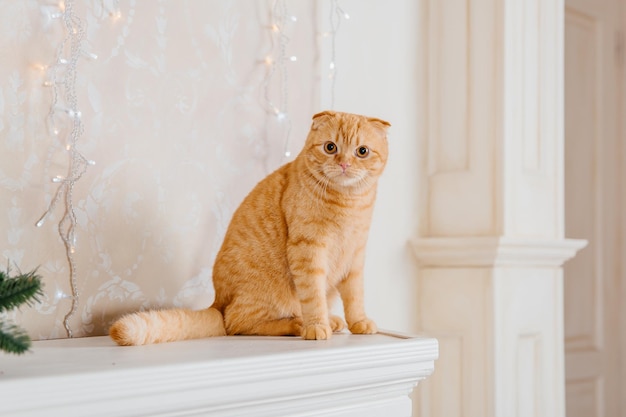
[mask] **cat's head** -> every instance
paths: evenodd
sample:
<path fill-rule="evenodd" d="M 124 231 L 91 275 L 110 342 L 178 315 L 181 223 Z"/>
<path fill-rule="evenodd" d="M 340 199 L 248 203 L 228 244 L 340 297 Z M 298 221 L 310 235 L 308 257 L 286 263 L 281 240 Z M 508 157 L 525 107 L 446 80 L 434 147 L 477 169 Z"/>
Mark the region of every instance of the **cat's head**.
<path fill-rule="evenodd" d="M 391 126 L 388 122 L 375 118 L 347 113 L 328 111 L 324 111 L 313 116 L 312 126 L 301 155 L 306 162 L 307 169 L 320 181 L 334 188 L 363 188 L 374 184 L 384 169 L 388 156 L 387 129 Z"/>

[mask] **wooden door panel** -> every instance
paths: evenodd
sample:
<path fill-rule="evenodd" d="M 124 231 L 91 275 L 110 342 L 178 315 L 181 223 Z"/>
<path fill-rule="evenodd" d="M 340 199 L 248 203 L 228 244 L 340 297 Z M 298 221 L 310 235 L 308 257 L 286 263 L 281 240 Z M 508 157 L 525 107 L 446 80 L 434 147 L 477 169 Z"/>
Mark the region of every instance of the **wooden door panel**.
<path fill-rule="evenodd" d="M 620 52 L 617 48 L 624 23 L 619 19 L 622 0 L 566 0 L 565 25 L 565 230 L 567 237 L 588 239 L 589 245 L 564 267 L 564 296 L 566 379 L 566 413 L 568 417 L 626 417 L 626 410 L 621 410 L 622 384 L 619 357 L 623 330 L 620 325 L 620 258 L 617 254 L 619 249 L 621 216 L 620 209 L 620 181 L 619 168 L 621 92 L 625 77 L 620 68 Z"/>

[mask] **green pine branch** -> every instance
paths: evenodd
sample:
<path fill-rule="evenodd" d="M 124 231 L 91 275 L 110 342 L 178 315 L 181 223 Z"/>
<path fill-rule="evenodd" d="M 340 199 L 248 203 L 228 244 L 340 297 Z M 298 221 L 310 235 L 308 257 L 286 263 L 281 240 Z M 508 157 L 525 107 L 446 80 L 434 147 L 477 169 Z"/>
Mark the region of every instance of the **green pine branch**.
<path fill-rule="evenodd" d="M 39 297 L 43 295 L 41 277 L 36 274 L 36 269 L 31 272 L 10 277 L 8 272 L 0 271 L 0 313 L 16 308 L 23 304 L 30 306 L 35 302 L 39 302 Z M 0 320 L 0 350 L 10 353 L 19 354 L 26 352 L 30 346 L 30 339 L 27 333 L 22 329 L 12 324 L 8 324 Z"/>
<path fill-rule="evenodd" d="M 30 338 L 24 330 L 14 325 L 10 325 L 2 322 L 0 322 L 0 349 L 8 353 L 18 354 L 23 354 L 30 348 L 31 342 Z"/>
<path fill-rule="evenodd" d="M 39 302 L 39 298 L 42 294 L 41 286 L 41 279 L 36 273 L 36 269 L 30 272 L 13 277 L 9 277 L 6 273 L 0 271 L 0 312 L 10 310 L 19 306 L 25 303 L 30 306 L 33 301 Z"/>

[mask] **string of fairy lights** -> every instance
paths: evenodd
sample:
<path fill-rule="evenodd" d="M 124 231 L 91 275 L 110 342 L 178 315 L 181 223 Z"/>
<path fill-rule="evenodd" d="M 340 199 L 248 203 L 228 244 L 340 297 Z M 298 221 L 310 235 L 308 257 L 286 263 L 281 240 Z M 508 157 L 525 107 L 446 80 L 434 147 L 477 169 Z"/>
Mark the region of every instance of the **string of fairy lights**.
<path fill-rule="evenodd" d="M 289 63 L 298 61 L 296 55 L 287 56 L 287 47 L 290 40 L 289 36 L 287 35 L 288 25 L 297 22 L 297 17 L 289 13 L 286 0 L 276 0 L 272 8 L 271 23 L 269 27 L 270 31 L 270 37 L 272 44 L 271 53 L 266 56 L 264 61 L 268 68 L 263 84 L 265 104 L 271 115 L 275 116 L 277 121 L 285 126 L 283 154 L 284 158 L 289 158 L 291 154 L 290 149 L 290 137 L 292 125 L 291 118 L 287 110 L 289 98 L 288 93 L 289 69 Z M 277 74 L 279 77 L 279 96 L 277 102 L 271 98 L 272 87 L 274 78 Z"/>
<path fill-rule="evenodd" d="M 274 116 L 278 122 L 284 125 L 283 158 L 291 157 L 290 138 L 292 127 L 292 121 L 288 110 L 289 100 L 289 64 L 298 61 L 297 55 L 288 54 L 287 51 L 290 40 L 288 35 L 289 27 L 297 22 L 297 17 L 289 12 L 287 5 L 287 0 L 275 0 L 272 10 L 270 29 L 270 38 L 272 42 L 271 53 L 265 57 L 264 62 L 268 67 L 263 83 L 265 105 L 270 115 Z M 336 40 L 341 20 L 347 20 L 351 18 L 340 6 L 338 0 L 330 0 L 329 30 L 322 33 L 322 36 L 330 38 L 330 58 L 327 76 L 330 81 L 330 108 L 334 109 L 335 93 L 335 85 L 337 77 L 336 50 Z M 278 99 L 272 99 L 272 88 L 275 77 L 278 77 Z"/>
<path fill-rule="evenodd" d="M 83 57 L 95 61 L 98 57 L 85 48 L 86 29 L 84 21 L 76 13 L 74 0 L 65 0 L 57 5 L 46 4 L 41 9 L 44 19 L 44 27 L 57 23 L 62 27 L 64 35 L 56 50 L 54 60 L 50 65 L 42 66 L 45 78 L 42 84 L 51 91 L 51 101 L 46 120 L 49 133 L 54 143 L 61 143 L 68 156 L 68 166 L 66 175 L 55 175 L 51 180 L 57 187 L 45 211 L 35 225 L 41 228 L 61 204 L 63 213 L 57 225 L 57 231 L 64 245 L 69 271 L 69 284 L 71 296 L 57 290 L 56 298 L 71 298 L 71 306 L 64 317 L 63 323 L 68 337 L 73 338 L 73 331 L 70 323 L 80 304 L 76 259 L 77 231 L 77 219 L 75 210 L 74 191 L 77 183 L 95 162 L 84 155 L 79 149 L 79 142 L 84 133 L 84 127 L 78 101 L 76 84 L 79 60 Z M 266 110 L 284 127 L 283 158 L 291 157 L 290 140 L 292 121 L 289 112 L 289 65 L 298 61 L 297 55 L 288 54 L 290 38 L 288 33 L 297 22 L 297 17 L 289 12 L 287 0 L 275 0 L 271 11 L 270 36 L 272 43 L 271 52 L 263 59 L 267 69 L 262 85 Z M 330 0 L 330 30 L 321 34 L 330 38 L 331 50 L 327 76 L 330 80 L 331 109 L 334 107 L 334 91 L 337 72 L 336 57 L 336 37 L 342 19 L 349 19 L 349 15 L 343 11 L 336 0 Z M 102 12 L 116 21 L 122 17 L 119 0 L 103 0 L 101 6 Z"/>
<path fill-rule="evenodd" d="M 97 59 L 96 55 L 86 50 L 84 46 L 85 34 L 85 25 L 75 12 L 74 0 L 67 0 L 56 7 L 46 5 L 42 10 L 48 21 L 59 21 L 64 30 L 64 37 L 57 49 L 53 63 L 46 67 L 44 86 L 51 89 L 52 99 L 46 122 L 50 133 L 56 141 L 66 141 L 64 146 L 68 156 L 68 170 L 66 175 L 58 175 L 52 178 L 52 182 L 59 184 L 46 210 L 35 225 L 41 228 L 60 202 L 64 204 L 63 214 L 58 224 L 58 232 L 64 245 L 69 268 L 69 283 L 71 291 L 71 306 L 63 321 L 68 337 L 74 337 L 70 321 L 77 310 L 79 303 L 79 292 L 77 284 L 77 270 L 75 257 L 76 247 L 76 228 L 77 222 L 74 201 L 74 191 L 76 183 L 80 180 L 87 170 L 88 166 L 96 164 L 93 160 L 88 159 L 78 148 L 78 142 L 84 132 L 81 112 L 78 106 L 76 85 L 78 61 L 82 57 Z M 60 298 L 66 298 L 65 294 L 56 294 Z"/>
<path fill-rule="evenodd" d="M 330 60 L 328 67 L 328 77 L 330 80 L 330 108 L 334 110 L 335 94 L 335 85 L 337 77 L 336 52 L 336 39 L 340 24 L 343 19 L 347 20 L 351 17 L 340 6 L 337 0 L 331 0 L 330 14 L 329 18 L 330 24 L 330 31 L 324 35 L 331 37 Z"/>

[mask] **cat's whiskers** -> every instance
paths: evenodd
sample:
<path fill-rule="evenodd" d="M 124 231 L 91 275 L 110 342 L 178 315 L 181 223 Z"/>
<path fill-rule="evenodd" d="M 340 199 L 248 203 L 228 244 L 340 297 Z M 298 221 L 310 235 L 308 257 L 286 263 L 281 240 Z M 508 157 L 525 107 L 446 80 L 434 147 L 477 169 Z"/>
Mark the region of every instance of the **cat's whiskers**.
<path fill-rule="evenodd" d="M 361 175 L 357 184 L 357 187 L 360 195 L 361 194 L 368 192 L 372 187 L 372 185 L 370 181 L 370 176 L 366 173 L 365 175 Z"/>
<path fill-rule="evenodd" d="M 315 198 L 313 200 L 317 206 L 321 205 L 324 201 L 327 193 L 327 188 L 330 181 L 321 169 L 317 169 L 317 175 L 312 172 L 308 172 L 309 177 L 313 180 L 313 193 Z"/>
<path fill-rule="evenodd" d="M 366 180 L 370 173 L 365 169 L 350 168 L 350 171 L 346 170 L 345 172 L 335 174 L 333 178 L 335 183 L 342 189 L 352 194 L 362 194 L 362 191 L 370 186 L 370 183 Z"/>
<path fill-rule="evenodd" d="M 328 188 L 331 182 L 331 178 L 325 175 L 323 175 L 321 181 L 322 191 L 318 202 L 321 204 L 325 204 L 324 203 L 328 198 Z"/>

